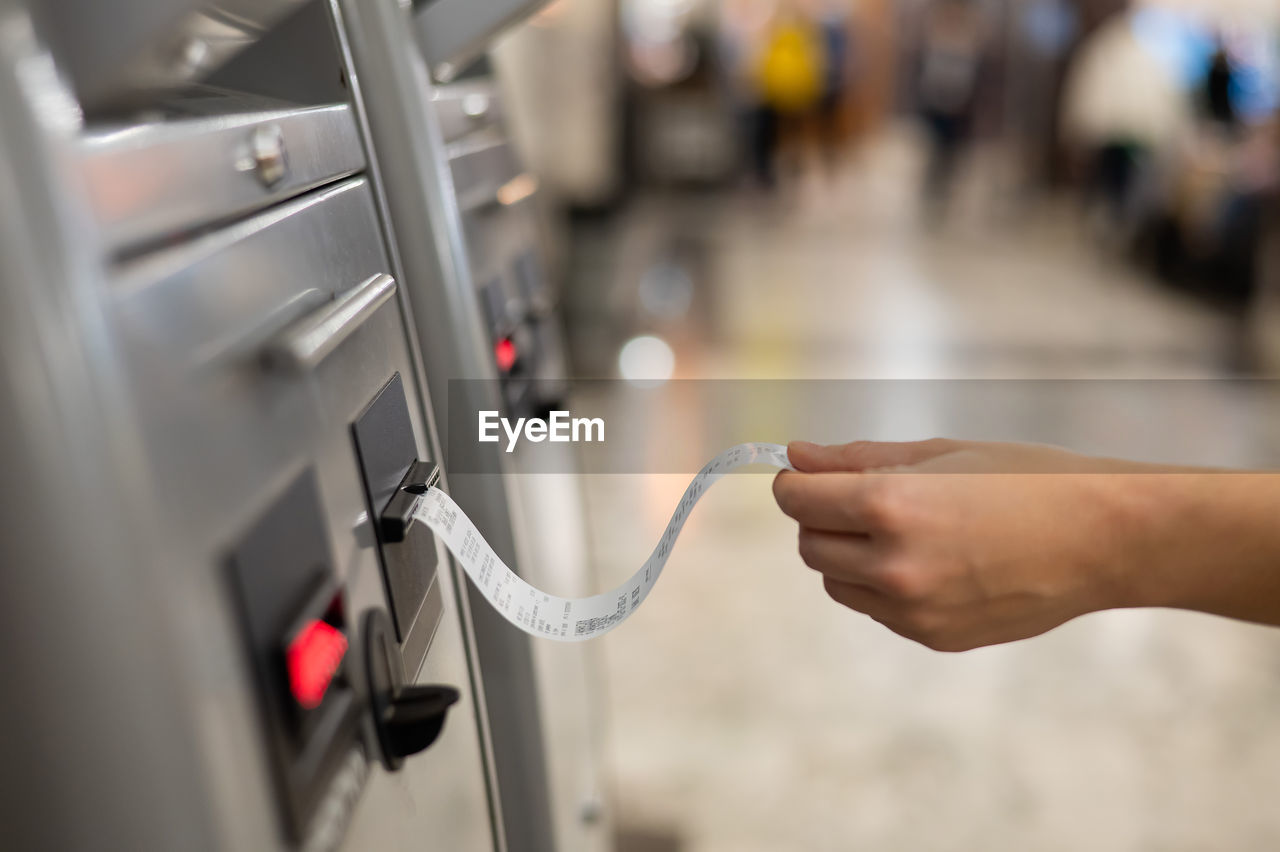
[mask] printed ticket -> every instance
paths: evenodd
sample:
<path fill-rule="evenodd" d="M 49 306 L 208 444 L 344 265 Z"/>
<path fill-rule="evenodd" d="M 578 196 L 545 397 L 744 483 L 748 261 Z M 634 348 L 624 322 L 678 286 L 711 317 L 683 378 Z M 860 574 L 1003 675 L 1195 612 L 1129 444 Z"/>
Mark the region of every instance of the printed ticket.
<path fill-rule="evenodd" d="M 769 443 L 744 443 L 725 450 L 705 465 L 690 482 L 651 555 L 634 575 L 614 590 L 584 598 L 565 598 L 542 592 L 519 577 L 502 562 L 470 520 L 447 494 L 434 486 L 419 497 L 413 515 L 439 536 L 490 604 L 512 624 L 530 634 L 567 642 L 582 641 L 607 633 L 632 615 L 652 590 L 691 511 L 712 484 L 733 469 L 756 463 L 791 470 L 785 446 Z"/>

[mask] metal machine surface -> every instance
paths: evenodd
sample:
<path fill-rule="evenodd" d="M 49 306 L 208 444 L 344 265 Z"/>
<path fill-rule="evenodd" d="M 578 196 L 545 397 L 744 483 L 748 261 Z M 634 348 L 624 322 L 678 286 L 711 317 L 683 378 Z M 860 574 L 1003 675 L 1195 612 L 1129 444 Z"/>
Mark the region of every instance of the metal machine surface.
<path fill-rule="evenodd" d="M 475 297 L 479 304 L 503 409 L 508 416 L 542 416 L 567 404 L 567 365 L 560 323 L 559 296 L 545 266 L 537 179 L 523 168 L 504 121 L 503 92 L 487 61 L 481 60 L 453 83 L 436 85 L 430 100 L 445 132 L 445 150 L 458 201 Z M 553 826 L 560 849 L 607 849 L 611 830 L 601 769 L 602 725 L 597 704 L 598 664 L 593 646 L 536 643 L 533 658 L 543 705 L 542 728 L 547 750 Z M 523 573 L 537 586 L 584 597 L 599 591 L 589 560 L 576 453 L 570 445 L 561 445 L 533 460 L 520 450 L 508 457 L 505 484 L 515 517 Z M 470 417 L 449 411 L 450 429 Z M 467 442 L 452 445 L 455 458 Z"/>
<path fill-rule="evenodd" d="M 490 779 L 483 698 L 473 689 L 471 616 L 452 564 L 427 530 L 404 522 L 399 495 L 436 480 L 440 458 L 414 335 L 402 309 L 400 264 L 384 227 L 355 97 L 320 103 L 228 88 L 238 69 L 225 67 L 220 89 L 179 93 L 102 77 L 104 99 L 144 107 L 100 115 L 64 86 L 63 18 L 34 20 L 22 7 L 2 5 L 0 13 L 0 457 L 6 471 L 2 519 L 5 715 L 5 758 L 5 841 L 23 849 L 502 849 Z M 279 68 L 325 68 L 337 82 L 349 73 L 327 3 L 301 4 L 278 25 L 327 37 L 295 45 L 308 55 L 292 63 L 286 39 L 273 42 Z M 121 43 L 146 42 L 157 20 L 124 3 L 114 23 L 137 25 Z M 268 28 L 235 56 L 248 58 L 276 32 Z"/>
<path fill-rule="evenodd" d="M 553 405 L 555 380 L 565 378 L 554 314 L 554 296 L 543 274 L 531 197 L 537 183 L 520 168 L 503 128 L 501 96 L 490 78 L 446 68 L 451 84 L 436 82 L 442 64 L 479 51 L 499 26 L 532 10 L 538 3 L 472 5 L 467 37 L 455 37 L 443 21 L 463 4 L 431 4 L 418 11 L 407 4 L 339 0 L 380 173 L 396 176 L 382 187 L 403 265 L 406 292 L 421 345 L 442 445 L 448 447 L 449 405 L 468 412 L 500 408 L 528 413 Z M 608 846 L 610 825 L 602 794 L 597 720 L 592 704 L 591 649 L 538 643 L 511 629 L 477 597 L 473 597 L 478 657 L 488 713 L 503 826 L 511 849 L 548 850 L 600 849 Z M 569 595 L 593 591 L 584 558 L 580 497 L 570 475 L 550 480 L 521 476 L 520 459 L 510 460 L 495 449 L 455 459 L 449 482 L 454 496 L 505 562 L 530 581 Z M 451 390 L 450 379 L 491 380 L 456 383 Z M 559 470 L 572 472 L 571 458 Z"/>
<path fill-rule="evenodd" d="M 546 0 L 489 0 L 483 4 L 467 0 L 435 0 L 429 3 L 421 3 L 412 20 L 420 53 L 436 79 L 446 82 L 453 80 L 471 61 L 485 52 L 497 34 L 532 13 L 545 4 Z"/>
<path fill-rule="evenodd" d="M 78 0 L 51 0 L 31 6 L 41 20 L 43 33 L 60 58 L 60 64 L 73 85 L 80 103 L 91 109 L 124 108 L 145 102 L 157 93 L 175 90 L 208 74 L 261 37 L 307 0 L 179 0 L 160 4 L 146 0 L 118 0 L 109 3 Z"/>

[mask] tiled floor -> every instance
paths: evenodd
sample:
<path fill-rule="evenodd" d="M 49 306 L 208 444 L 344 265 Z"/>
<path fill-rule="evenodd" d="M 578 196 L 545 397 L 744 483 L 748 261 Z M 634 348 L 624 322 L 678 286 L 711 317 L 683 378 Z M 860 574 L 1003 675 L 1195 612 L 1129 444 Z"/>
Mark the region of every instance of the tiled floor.
<path fill-rule="evenodd" d="M 795 553 L 794 526 L 773 506 L 769 476 L 741 476 L 717 486 L 696 510 L 647 606 L 597 646 L 607 670 L 612 786 L 620 827 L 634 848 L 722 852 L 789 850 L 1275 850 L 1280 845 L 1280 631 L 1180 612 L 1112 612 L 1086 617 L 1032 641 L 957 655 L 937 655 L 831 603 Z M 691 265 L 696 297 L 688 320 L 638 323 L 627 331 L 657 329 L 675 344 L 681 377 L 904 379 L 1021 378 L 1016 397 L 993 421 L 989 405 L 945 383 L 876 385 L 904 389 L 844 418 L 824 399 L 801 392 L 796 410 L 745 415 L 746 425 L 703 427 L 707 446 L 759 425 L 764 439 L 925 436 L 936 433 L 1050 440 L 1105 452 L 1239 464 L 1277 462 L 1275 407 L 1220 382 L 1175 385 L 1148 380 L 1224 377 L 1233 367 L 1236 330 L 1230 322 L 1091 252 L 1066 214 L 1011 209 L 979 191 L 966 196 L 943 232 L 927 235 L 914 223 L 911 146 L 896 136 L 870 148 L 856 169 L 767 208 L 736 197 L 638 204 L 599 268 L 612 276 L 609 299 L 627 301 L 627 275 L 672 244 Z M 587 476 L 590 530 L 602 588 L 630 574 L 652 545 L 688 476 Z M 654 431 L 703 422 L 696 398 L 683 410 L 650 410 Z M 1087 383 L 1081 397 L 1049 377 L 1145 379 L 1131 384 Z M 1166 410 L 1131 401 L 1147 392 Z"/>

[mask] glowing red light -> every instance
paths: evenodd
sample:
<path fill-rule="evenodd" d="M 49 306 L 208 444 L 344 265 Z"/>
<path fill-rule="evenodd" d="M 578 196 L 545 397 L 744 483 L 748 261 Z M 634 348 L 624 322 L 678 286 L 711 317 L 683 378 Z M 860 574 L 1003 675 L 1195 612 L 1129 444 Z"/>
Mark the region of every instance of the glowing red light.
<path fill-rule="evenodd" d="M 310 620 L 287 647 L 286 659 L 291 691 L 295 699 L 303 708 L 312 709 L 319 706 L 348 648 L 348 641 L 341 631 L 329 624 L 319 620 Z"/>
<path fill-rule="evenodd" d="M 503 338 L 496 343 L 494 348 L 495 358 L 498 367 L 501 372 L 509 372 L 516 362 L 518 355 L 514 342 L 509 338 Z"/>

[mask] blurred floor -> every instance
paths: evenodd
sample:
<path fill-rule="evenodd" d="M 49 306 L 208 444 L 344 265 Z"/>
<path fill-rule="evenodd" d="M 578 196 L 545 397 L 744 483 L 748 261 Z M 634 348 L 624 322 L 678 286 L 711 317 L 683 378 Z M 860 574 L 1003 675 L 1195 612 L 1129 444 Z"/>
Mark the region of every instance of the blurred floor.
<path fill-rule="evenodd" d="M 1272 804 L 1280 770 L 1280 632 L 1187 613 L 1146 611 L 1099 613 L 1027 642 L 955 655 L 931 653 L 830 602 L 795 553 L 795 526 L 775 509 L 768 476 L 741 476 L 712 490 L 689 522 L 664 577 L 637 616 L 597 645 L 607 670 L 613 791 L 626 849 L 750 852 L 754 850 L 1269 850 L 1280 848 L 1280 810 Z M 1233 321 L 1163 289 L 1088 247 L 1064 211 L 1022 208 L 999 190 L 998 160 L 960 194 L 947 224 L 934 234 L 916 224 L 914 146 L 899 133 L 870 145 L 849 169 L 800 184 L 771 204 L 740 194 L 638 203 L 593 260 L 602 298 L 617 299 L 644 265 L 672 247 L 689 262 L 696 293 L 689 319 L 664 324 L 684 377 L 819 378 L 1090 377 L 1222 377 L 1240 369 L 1239 335 Z M 594 555 L 603 588 L 629 575 L 654 543 L 688 476 L 587 476 Z M 1224 454 L 1205 440 L 1203 421 L 1145 424 L 1171 438 L 1167 448 L 1206 448 L 1192 459 L 1257 465 L 1274 458 L 1276 437 L 1258 424 Z M 1125 446 L 1132 415 L 1099 407 L 1069 421 L 1080 435 L 1119 434 L 1108 446 L 1140 456 L 1146 445 Z M 788 436 L 843 440 L 869 436 L 864 424 L 816 424 L 797 417 Z M 962 411 L 934 406 L 916 436 L 974 433 Z M 1010 436 L 1044 441 L 1043 423 L 1015 419 L 1002 425 Z M 655 422 L 698 418 L 692 411 L 650 413 Z M 606 352 L 609 341 L 586 334 L 581 344 Z M 1205 414 L 1248 419 L 1249 409 Z"/>

